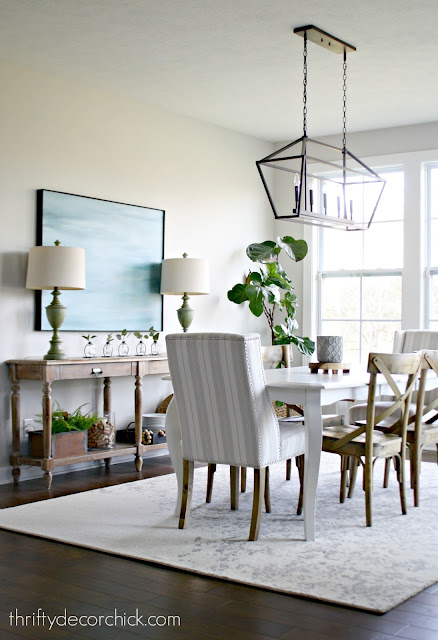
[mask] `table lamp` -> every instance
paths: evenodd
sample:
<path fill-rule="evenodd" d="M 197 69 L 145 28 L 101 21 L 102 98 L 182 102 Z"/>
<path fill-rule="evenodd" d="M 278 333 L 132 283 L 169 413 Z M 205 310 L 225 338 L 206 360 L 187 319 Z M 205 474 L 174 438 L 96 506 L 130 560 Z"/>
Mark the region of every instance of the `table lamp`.
<path fill-rule="evenodd" d="M 66 313 L 66 307 L 59 301 L 60 290 L 79 290 L 85 288 L 85 250 L 81 248 L 60 246 L 58 239 L 53 246 L 39 246 L 30 248 L 27 273 L 26 288 L 37 290 L 52 290 L 53 300 L 46 308 L 46 312 L 49 323 L 53 330 L 53 334 L 50 343 L 50 349 L 43 359 L 52 360 L 66 359 L 66 356 L 61 347 L 62 342 L 58 332 L 64 321 Z"/>
<path fill-rule="evenodd" d="M 186 333 L 194 317 L 194 311 L 188 304 L 189 296 L 194 295 L 198 295 L 209 294 L 210 290 L 209 279 L 209 266 L 207 260 L 195 258 L 188 258 L 185 252 L 183 258 L 165 259 L 162 264 L 161 279 L 161 294 L 166 295 L 182 295 L 183 304 L 177 312 L 178 318 L 184 332 Z"/>

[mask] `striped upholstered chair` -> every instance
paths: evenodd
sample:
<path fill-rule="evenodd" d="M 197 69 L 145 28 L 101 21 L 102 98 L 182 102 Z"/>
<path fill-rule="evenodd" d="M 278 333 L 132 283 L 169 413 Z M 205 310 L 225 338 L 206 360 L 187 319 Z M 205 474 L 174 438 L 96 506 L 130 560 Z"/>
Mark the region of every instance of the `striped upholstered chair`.
<path fill-rule="evenodd" d="M 249 540 L 258 539 L 265 484 L 266 470 L 271 464 L 303 454 L 305 449 L 305 431 L 303 425 L 291 423 L 280 428 L 266 389 L 259 334 L 244 335 L 213 333 L 169 334 L 166 339 L 169 366 L 180 423 L 183 459 L 183 493 L 179 524 L 179 529 L 187 526 L 190 509 L 194 465 L 195 461 L 213 464 L 227 464 L 232 468 L 254 467 L 254 495 Z M 234 478 L 237 493 L 238 474 L 234 473 Z"/>

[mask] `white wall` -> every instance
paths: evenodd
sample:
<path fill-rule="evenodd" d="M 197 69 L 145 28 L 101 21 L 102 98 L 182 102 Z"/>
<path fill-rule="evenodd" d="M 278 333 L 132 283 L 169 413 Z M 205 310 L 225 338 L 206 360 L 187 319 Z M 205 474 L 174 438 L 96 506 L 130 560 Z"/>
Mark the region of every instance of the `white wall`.
<path fill-rule="evenodd" d="M 49 334 L 33 331 L 33 293 L 25 289 L 25 275 L 28 249 L 35 244 L 35 190 L 43 188 L 164 209 L 166 213 L 165 257 L 178 257 L 185 251 L 192 257 L 208 257 L 211 273 L 211 296 L 192 297 L 192 306 L 197 310 L 191 330 L 232 331 L 241 332 L 258 331 L 268 338 L 264 320 L 254 318 L 245 307 L 232 305 L 226 298 L 226 291 L 243 277 L 250 263 L 245 254 L 246 245 L 273 237 L 274 223 L 254 162 L 271 151 L 272 144 L 172 114 L 128 99 L 124 96 L 102 92 L 58 76 L 48 75 L 5 63 L 0 63 L 0 83 L 2 90 L 0 129 L 1 150 L 0 161 L 0 269 L 1 303 L 0 326 L 0 361 L 42 355 L 47 351 Z M 11 446 L 9 392 L 6 364 L 1 366 L 0 440 L 0 482 L 10 481 L 8 457 Z M 95 405 L 98 390 L 87 382 L 53 384 L 53 396 L 70 411 L 85 402 Z M 113 379 L 114 407 L 118 429 L 124 427 L 133 417 L 133 386 L 130 380 Z M 170 392 L 169 384 L 155 376 L 144 380 L 144 411 L 153 411 L 160 400 Z M 25 381 L 22 385 L 22 419 L 40 412 L 40 383 Z M 181 304 L 179 297 L 166 296 L 164 306 L 164 331 L 180 331 L 175 311 Z M 81 356 L 84 342 L 79 333 L 63 334 L 65 352 L 73 356 Z M 21 476 L 41 475 L 40 470 L 24 470 Z M 102 348 L 105 335 L 99 335 L 96 343 Z"/>

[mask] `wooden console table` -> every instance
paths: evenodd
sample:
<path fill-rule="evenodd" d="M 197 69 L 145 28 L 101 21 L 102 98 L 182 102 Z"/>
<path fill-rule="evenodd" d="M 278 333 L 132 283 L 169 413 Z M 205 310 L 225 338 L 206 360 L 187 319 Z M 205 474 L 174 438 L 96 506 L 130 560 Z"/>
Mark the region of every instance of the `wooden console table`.
<path fill-rule="evenodd" d="M 151 445 L 142 445 L 142 378 L 147 375 L 168 373 L 167 356 L 146 356 L 141 357 L 82 358 L 62 360 L 26 359 L 7 361 L 11 383 L 11 406 L 13 449 L 10 459 L 14 483 L 18 484 L 20 476 L 20 465 L 28 465 L 39 466 L 44 472 L 44 480 L 46 487 L 50 489 L 52 478 L 52 471 L 55 467 L 93 460 L 103 459 L 108 468 L 111 458 L 131 453 L 135 454 L 135 468 L 140 472 L 142 465 L 142 454 L 147 450 L 166 448 L 166 443 Z M 103 378 L 103 413 L 111 413 L 111 377 L 135 377 L 135 445 L 116 444 L 113 449 L 101 450 L 91 450 L 84 454 L 54 459 L 51 455 L 51 445 L 52 435 L 51 431 L 52 413 L 51 386 L 54 381 Z M 20 453 L 20 380 L 39 380 L 43 382 L 43 407 L 42 411 L 43 431 L 43 458 L 36 458 Z"/>

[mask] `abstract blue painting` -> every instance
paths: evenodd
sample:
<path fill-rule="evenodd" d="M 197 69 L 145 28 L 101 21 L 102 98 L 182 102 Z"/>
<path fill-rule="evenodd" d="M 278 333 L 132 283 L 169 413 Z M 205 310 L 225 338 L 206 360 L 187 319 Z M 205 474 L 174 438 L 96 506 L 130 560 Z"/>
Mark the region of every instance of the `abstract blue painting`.
<path fill-rule="evenodd" d="M 125 328 L 129 331 L 144 331 L 152 326 L 161 332 L 163 307 L 160 285 L 161 266 L 164 250 L 164 227 L 165 211 L 47 190 L 37 190 L 37 245 L 52 245 L 57 239 L 65 246 L 81 247 L 85 249 L 86 273 L 86 289 L 78 291 L 62 291 L 61 300 L 67 308 L 67 315 L 61 330 L 117 332 Z M 51 330 L 44 311 L 52 298 L 50 292 L 44 290 L 37 300 L 36 329 Z"/>

